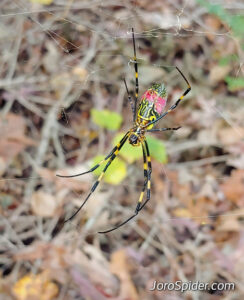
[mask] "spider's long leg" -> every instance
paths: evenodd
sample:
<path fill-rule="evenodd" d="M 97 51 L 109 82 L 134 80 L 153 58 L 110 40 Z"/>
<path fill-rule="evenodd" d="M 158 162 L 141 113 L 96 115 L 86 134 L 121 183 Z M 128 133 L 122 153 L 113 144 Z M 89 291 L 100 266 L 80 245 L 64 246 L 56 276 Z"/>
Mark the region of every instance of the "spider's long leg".
<path fill-rule="evenodd" d="M 71 221 L 70 220 L 74 218 L 83 207 L 97 187 L 102 179 L 109 166 L 116 157 L 126 141 L 128 137 L 128 135 L 127 133 L 121 141 L 123 142 L 118 143 L 117 146 L 117 150 L 113 153 L 103 170 L 96 182 L 93 185 L 88 195 L 82 204 L 76 211 L 73 215 L 63 222 Z"/>
<path fill-rule="evenodd" d="M 147 157 L 148 171 L 147 189 L 147 197 L 145 202 L 140 206 L 139 210 L 142 210 L 149 200 L 150 200 L 151 196 L 151 179 L 152 169 L 151 160 L 148 144 L 145 138 L 145 144 Z"/>
<path fill-rule="evenodd" d="M 143 142 L 142 145 L 143 154 L 144 164 L 144 184 L 139 198 L 138 203 L 136 207 L 135 213 L 123 222 L 111 229 L 105 231 L 101 231 L 98 233 L 107 233 L 115 230 L 123 226 L 124 225 L 136 216 L 138 213 L 145 205 L 150 199 L 151 179 L 151 175 L 152 169 L 151 165 L 151 161 L 148 145 L 145 139 L 145 146 Z M 147 184 L 147 198 L 144 204 L 142 204 L 142 202 L 146 186 Z M 146 151 L 145 149 L 146 147 Z"/>
<path fill-rule="evenodd" d="M 137 105 L 137 104 L 139 89 L 138 72 L 138 66 L 136 54 L 136 49 L 134 33 L 134 29 L 132 27 L 132 36 L 133 42 L 134 56 L 134 60 L 135 76 L 136 85 L 135 90 L 135 97 L 134 112 L 133 121 L 137 120 L 136 119 Z"/>
<path fill-rule="evenodd" d="M 177 130 L 181 128 L 181 126 L 174 128 L 165 128 L 155 129 L 147 130 L 147 132 L 159 132 L 171 130 Z"/>
<path fill-rule="evenodd" d="M 127 86 L 126 80 L 124 77 L 124 82 L 126 89 L 128 97 L 128 101 L 129 101 L 131 106 L 133 117 L 133 121 L 136 121 L 134 120 L 135 112 L 135 108 L 133 104 L 132 99 Z"/>
<path fill-rule="evenodd" d="M 152 121 L 151 122 L 147 124 L 147 127 L 157 122 L 170 112 L 176 108 L 181 100 L 190 92 L 191 88 L 190 84 L 184 75 L 177 66 L 176 68 L 182 76 L 185 81 L 186 82 L 188 87 L 179 99 L 164 113 L 158 118 L 156 120 Z"/>
<path fill-rule="evenodd" d="M 100 165 L 110 158 L 113 154 L 114 153 L 120 149 L 121 144 L 123 144 L 127 138 L 128 134 L 128 132 L 127 132 L 117 145 L 113 148 L 111 152 L 102 160 L 97 164 L 94 166 L 89 170 L 85 172 L 73 175 L 62 175 L 56 174 L 57 177 L 68 178 L 76 177 L 90 173 L 97 169 Z"/>

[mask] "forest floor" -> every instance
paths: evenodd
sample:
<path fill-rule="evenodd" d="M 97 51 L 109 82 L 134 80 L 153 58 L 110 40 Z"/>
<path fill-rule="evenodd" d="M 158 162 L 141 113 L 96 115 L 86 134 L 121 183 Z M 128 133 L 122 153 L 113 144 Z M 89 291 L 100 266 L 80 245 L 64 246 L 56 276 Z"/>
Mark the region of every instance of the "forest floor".
<path fill-rule="evenodd" d="M 0 83 L 0 271 L 0 299 L 37 299 L 90 299 L 94 300 L 185 299 L 242 299 L 244 295 L 244 233 L 243 229 L 244 211 L 244 65 L 244 6 L 242 1 L 221 1 L 214 4 L 204 0 L 174 1 L 122 1 L 120 5 L 115 1 L 100 1 L 23 0 L 1 2 L 0 27 L 1 76 Z M 192 86 L 192 90 L 177 107 L 157 124 L 156 128 L 181 126 L 180 130 L 147 134 L 152 156 L 152 180 L 151 199 L 140 213 L 126 225 L 108 234 L 97 233 L 121 223 L 134 213 L 144 181 L 142 153 L 127 145 L 83 208 L 71 221 L 64 223 L 81 205 L 97 178 L 97 173 L 71 178 L 59 178 L 56 174 L 71 175 L 87 171 L 101 155 L 106 155 L 112 150 L 115 142 L 133 126 L 131 109 L 123 81 L 124 76 L 133 99 L 135 87 L 132 29 L 134 27 L 139 73 L 139 97 L 155 82 L 164 82 L 168 93 L 167 108 L 175 102 L 188 87 L 175 67 L 179 67 Z M 184 292 L 173 290 L 150 291 L 155 281 L 163 283 L 188 282 L 208 283 L 210 287 L 202 291 L 188 290 Z M 222 290 L 225 283 L 234 283 L 234 291 Z M 218 291 L 213 289 L 212 283 L 220 283 Z"/>

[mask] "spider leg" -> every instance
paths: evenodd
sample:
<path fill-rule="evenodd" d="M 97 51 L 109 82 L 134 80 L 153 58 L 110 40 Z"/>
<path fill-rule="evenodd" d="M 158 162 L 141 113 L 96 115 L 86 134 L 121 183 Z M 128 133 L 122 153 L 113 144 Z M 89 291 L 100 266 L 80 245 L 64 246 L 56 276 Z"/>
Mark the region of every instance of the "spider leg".
<path fill-rule="evenodd" d="M 105 231 L 101 231 L 97 233 L 107 233 L 115 230 L 121 227 L 127 223 L 135 217 L 136 217 L 139 212 L 145 205 L 150 199 L 151 181 L 151 174 L 152 172 L 151 161 L 148 145 L 145 139 L 145 146 L 143 142 L 142 145 L 143 154 L 144 164 L 144 184 L 139 198 L 138 203 L 135 210 L 135 213 L 123 222 L 111 229 Z M 142 204 L 142 202 L 146 186 L 147 184 L 147 197 L 146 201 Z M 145 149 L 146 147 L 146 151 Z"/>
<path fill-rule="evenodd" d="M 97 169 L 100 165 L 110 158 L 116 151 L 120 150 L 121 143 L 122 144 L 123 144 L 127 138 L 128 134 L 128 132 L 127 132 L 117 145 L 113 148 L 111 152 L 102 160 L 97 164 L 94 166 L 89 170 L 85 172 L 73 175 L 62 175 L 56 174 L 57 177 L 65 178 L 69 178 L 76 177 L 90 173 Z"/>
<path fill-rule="evenodd" d="M 165 128 L 155 129 L 147 130 L 147 132 L 159 132 L 171 130 L 177 130 L 181 128 L 181 126 L 174 128 Z"/>
<path fill-rule="evenodd" d="M 95 182 L 92 187 L 89 193 L 84 201 L 81 206 L 77 209 L 73 215 L 64 221 L 65 222 L 69 221 L 74 218 L 83 207 L 97 187 L 102 179 L 109 166 L 116 157 L 121 149 L 125 143 L 128 137 L 128 132 L 118 144 L 117 143 L 116 149 L 105 166 L 102 172 L 99 177 Z"/>
<path fill-rule="evenodd" d="M 188 87 L 179 99 L 164 113 L 158 118 L 157 119 L 152 121 L 145 126 L 147 127 L 157 122 L 170 112 L 176 108 L 181 100 L 190 92 L 191 88 L 190 84 L 182 72 L 177 66 L 176 68 L 179 72 L 187 84 Z"/>
<path fill-rule="evenodd" d="M 151 196 L 151 178 L 152 170 L 151 159 L 149 149 L 148 143 L 147 142 L 145 138 L 145 144 L 147 157 L 148 171 L 147 189 L 147 197 L 145 202 L 140 206 L 139 210 L 142 210 L 149 200 L 150 200 Z"/>
<path fill-rule="evenodd" d="M 131 106 L 133 117 L 133 121 L 136 121 L 134 120 L 135 112 L 135 108 L 133 104 L 132 99 L 127 86 L 127 85 L 125 77 L 124 80 L 123 78 L 126 89 L 128 97 L 128 100 Z"/>
<path fill-rule="evenodd" d="M 138 66 L 136 54 L 136 49 L 134 33 L 134 29 L 132 27 L 132 35 L 133 43 L 134 55 L 134 59 L 133 63 L 134 61 L 135 77 L 136 82 L 135 93 L 135 97 L 134 112 L 133 121 L 137 120 L 136 119 L 137 105 L 139 89 L 138 72 Z"/>

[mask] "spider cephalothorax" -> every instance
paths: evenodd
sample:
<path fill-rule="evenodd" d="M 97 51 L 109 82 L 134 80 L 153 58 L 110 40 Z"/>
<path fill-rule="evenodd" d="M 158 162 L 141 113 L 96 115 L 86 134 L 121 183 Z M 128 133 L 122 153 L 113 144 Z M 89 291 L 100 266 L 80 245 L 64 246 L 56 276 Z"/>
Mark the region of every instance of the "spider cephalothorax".
<path fill-rule="evenodd" d="M 79 174 L 68 176 L 56 175 L 60 177 L 75 177 L 92 172 L 98 168 L 102 163 L 107 162 L 101 174 L 97 180 L 93 185 L 88 195 L 82 204 L 71 217 L 66 220 L 66 221 L 70 220 L 80 211 L 91 195 L 95 190 L 112 162 L 116 157 L 128 138 L 129 143 L 133 146 L 141 146 L 142 148 L 144 164 L 144 183 L 134 214 L 126 220 L 110 230 L 103 231 L 99 233 L 106 233 L 114 230 L 125 224 L 137 215 L 139 211 L 143 208 L 150 199 L 151 183 L 151 175 L 152 171 L 151 160 L 149 152 L 149 149 L 145 135 L 146 132 L 159 132 L 169 130 L 176 130 L 181 127 L 171 128 L 152 129 L 155 123 L 157 122 L 174 109 L 176 108 L 179 103 L 191 89 L 191 87 L 188 81 L 181 71 L 176 67 L 179 72 L 187 84 L 187 88 L 180 98 L 166 111 L 163 114 L 167 99 L 167 95 L 164 83 L 159 84 L 157 83 L 152 85 L 142 96 L 140 100 L 139 106 L 137 109 L 137 103 L 139 90 L 138 75 L 138 68 L 135 43 L 134 32 L 132 27 L 132 34 L 134 53 L 135 81 L 136 82 L 134 104 L 125 80 L 124 81 L 128 96 L 128 99 L 132 107 L 134 125 L 124 136 L 120 141 L 104 159 L 96 165 L 86 172 Z M 146 200 L 143 202 L 144 193 L 147 186 Z"/>
<path fill-rule="evenodd" d="M 132 128 L 129 133 L 128 135 L 128 139 L 129 143 L 133 146 L 140 146 L 143 141 L 144 141 L 145 137 L 144 133 L 145 133 L 144 129 L 139 126 L 138 127 Z"/>

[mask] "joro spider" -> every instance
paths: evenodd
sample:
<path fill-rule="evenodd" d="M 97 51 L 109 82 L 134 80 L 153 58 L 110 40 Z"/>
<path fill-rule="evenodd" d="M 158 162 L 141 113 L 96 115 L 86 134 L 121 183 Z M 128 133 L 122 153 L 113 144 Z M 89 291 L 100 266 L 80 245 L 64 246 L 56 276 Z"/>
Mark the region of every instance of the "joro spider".
<path fill-rule="evenodd" d="M 133 146 L 142 146 L 144 165 L 144 183 L 134 214 L 124 221 L 113 228 L 105 231 L 101 231 L 98 233 L 107 233 L 115 230 L 124 225 L 136 216 L 144 207 L 150 199 L 151 185 L 151 176 L 152 172 L 151 159 L 148 144 L 145 136 L 146 132 L 160 132 L 170 130 L 177 130 L 181 127 L 171 128 L 152 129 L 155 123 L 162 119 L 166 115 L 177 107 L 180 101 L 190 92 L 191 88 L 190 84 L 178 67 L 176 68 L 187 84 L 187 88 L 180 98 L 165 112 L 163 114 L 163 109 L 165 108 L 167 100 L 167 95 L 164 83 L 155 83 L 143 94 L 140 100 L 138 109 L 137 110 L 138 95 L 139 91 L 138 70 L 134 32 L 132 27 L 132 36 L 134 52 L 134 60 L 133 60 L 135 72 L 135 93 L 134 104 L 133 102 L 124 78 L 124 82 L 133 115 L 133 126 L 124 136 L 120 141 L 104 159 L 87 171 L 79 174 L 68 176 L 58 175 L 56 176 L 67 178 L 75 177 L 90 173 L 97 169 L 102 163 L 107 162 L 102 172 L 97 180 L 93 185 L 88 195 L 82 204 L 65 222 L 66 222 L 74 218 L 83 207 L 99 184 L 108 168 L 116 157 L 127 140 Z M 147 194 L 146 199 L 143 204 L 143 197 L 147 185 Z"/>

